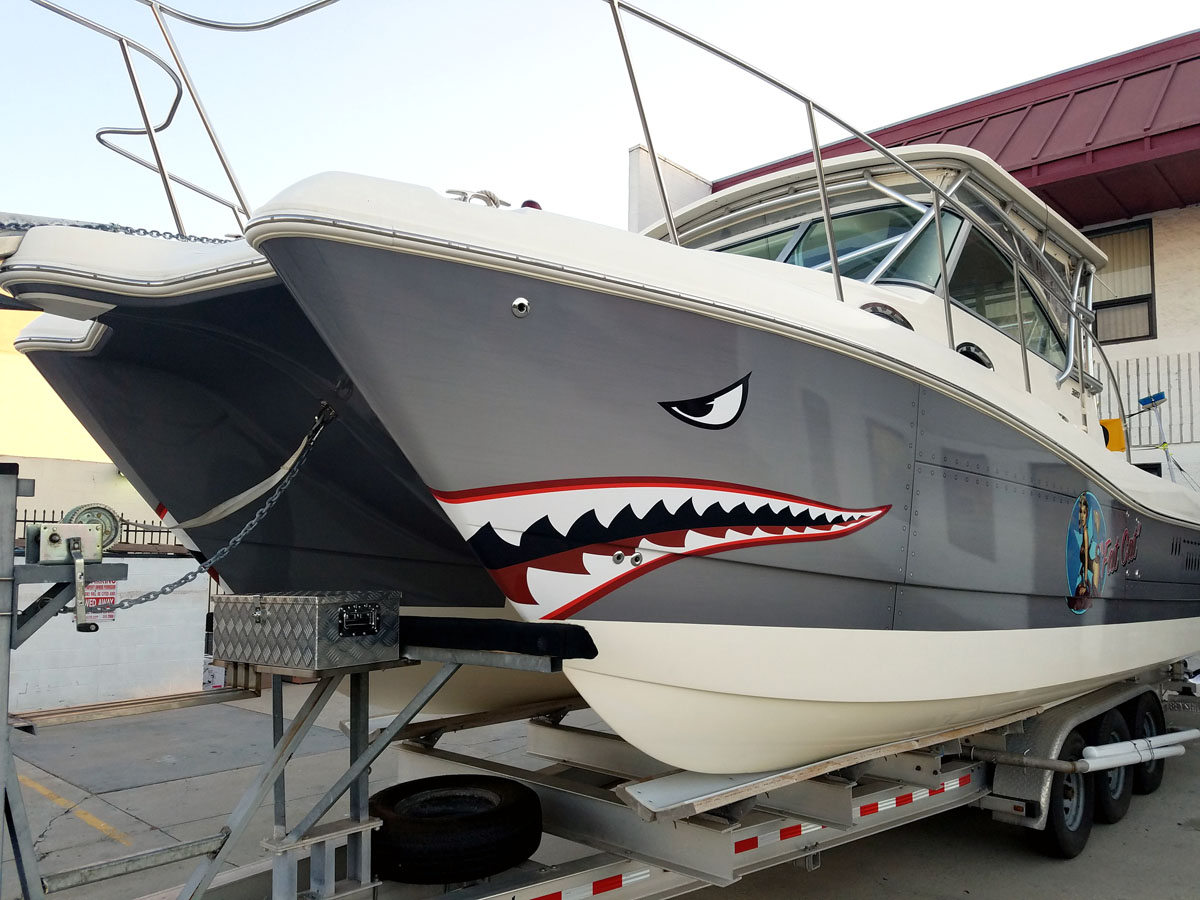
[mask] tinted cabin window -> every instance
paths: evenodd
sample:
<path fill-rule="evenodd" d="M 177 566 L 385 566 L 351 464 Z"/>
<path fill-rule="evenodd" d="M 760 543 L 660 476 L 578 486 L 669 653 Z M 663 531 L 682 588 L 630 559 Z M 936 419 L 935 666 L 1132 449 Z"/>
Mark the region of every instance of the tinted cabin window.
<path fill-rule="evenodd" d="M 881 276 L 879 282 L 905 282 L 919 284 L 935 290 L 941 279 L 941 269 L 938 259 L 938 238 L 936 225 L 931 222 L 917 238 Z M 962 225 L 962 220 L 954 213 L 942 212 L 943 239 L 947 254 L 952 247 Z"/>
<path fill-rule="evenodd" d="M 919 213 L 907 207 L 897 206 L 867 210 L 835 217 L 833 225 L 841 275 L 861 279 L 867 277 L 892 248 L 911 228 L 920 217 Z M 812 268 L 828 265 L 829 256 L 824 219 L 813 221 L 785 261 L 789 263 Z"/>
<path fill-rule="evenodd" d="M 725 248 L 724 252 L 746 256 L 773 260 L 777 259 L 787 246 L 795 229 L 788 230 L 760 237 L 753 240 Z"/>
<path fill-rule="evenodd" d="M 997 250 L 991 242 L 973 230 L 968 236 L 950 282 L 950 292 L 953 299 L 1017 341 L 1019 337 L 1014 269 L 1011 261 Z M 1042 308 L 1025 281 L 1020 279 L 1020 302 L 1027 348 L 1060 368 L 1066 361 L 1065 349 Z"/>

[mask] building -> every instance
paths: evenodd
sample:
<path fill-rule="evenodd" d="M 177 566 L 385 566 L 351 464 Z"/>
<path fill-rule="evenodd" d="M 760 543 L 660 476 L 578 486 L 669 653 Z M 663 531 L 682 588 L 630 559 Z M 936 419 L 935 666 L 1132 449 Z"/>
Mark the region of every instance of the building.
<path fill-rule="evenodd" d="M 1138 399 L 1162 391 L 1167 400 L 1160 410 L 1165 436 L 1178 463 L 1200 480 L 1200 89 L 1200 31 L 1195 31 L 874 130 L 869 136 L 885 146 L 936 143 L 960 144 L 986 153 L 1101 247 L 1111 262 L 1098 276 L 1094 295 L 1098 335 L 1113 366 L 1128 411 L 1138 410 Z M 1127 425 L 1135 462 L 1166 475 L 1154 413 L 1134 415 Z M 807 153 L 774 162 L 713 182 L 712 192 L 812 159 Z M 853 138 L 822 149 L 824 158 L 865 150 L 865 144 Z M 1102 416 L 1117 416 L 1110 390 L 1102 400 Z"/>

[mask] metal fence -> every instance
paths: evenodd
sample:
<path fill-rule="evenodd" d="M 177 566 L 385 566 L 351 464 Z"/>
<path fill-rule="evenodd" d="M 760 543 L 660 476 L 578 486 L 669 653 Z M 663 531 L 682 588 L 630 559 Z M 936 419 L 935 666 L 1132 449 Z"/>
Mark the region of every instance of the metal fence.
<path fill-rule="evenodd" d="M 1138 399 L 1161 391 L 1165 393 L 1166 399 L 1160 410 L 1166 438 L 1171 444 L 1195 443 L 1198 439 L 1197 421 L 1200 417 L 1200 350 L 1115 361 L 1113 365 L 1128 412 L 1135 413 L 1138 409 Z M 1126 425 L 1128 439 L 1133 446 L 1157 446 L 1162 440 L 1153 414 L 1133 415 Z M 1101 396 L 1101 411 L 1103 418 L 1119 417 L 1116 401 L 1109 390 Z"/>
<path fill-rule="evenodd" d="M 116 554 L 177 555 L 189 555 L 188 549 L 181 544 L 174 534 L 159 524 L 146 521 L 132 521 L 122 518 L 118 540 L 105 552 Z M 18 549 L 24 549 L 25 526 L 33 524 L 52 524 L 61 522 L 66 511 L 18 509 L 16 521 L 15 544 Z"/>

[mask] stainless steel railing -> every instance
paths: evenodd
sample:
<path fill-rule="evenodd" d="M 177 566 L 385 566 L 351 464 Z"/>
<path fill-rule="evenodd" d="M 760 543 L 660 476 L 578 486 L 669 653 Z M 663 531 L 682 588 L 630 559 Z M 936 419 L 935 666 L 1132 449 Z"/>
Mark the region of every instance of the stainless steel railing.
<path fill-rule="evenodd" d="M 230 210 L 234 216 L 240 234 L 249 218 L 249 207 L 242 189 L 164 18 L 168 15 L 197 26 L 224 31 L 252 31 L 268 29 L 334 3 L 338 0 L 317 0 L 269 19 L 247 23 L 232 23 L 206 19 L 183 12 L 153 0 L 138 0 L 151 10 L 178 70 L 178 74 L 160 56 L 127 35 L 117 32 L 48 0 L 30 0 L 35 4 L 112 40 L 118 44 L 142 119 L 142 128 L 105 127 L 96 131 L 96 139 L 101 145 L 125 158 L 158 174 L 179 235 L 187 236 L 172 185 L 180 185 Z M 185 86 L 236 199 L 229 200 L 167 170 L 156 135 L 171 125 L 180 105 Z M 174 82 L 175 96 L 161 124 L 152 124 L 131 55 L 131 50 L 141 54 L 160 68 Z M 146 136 L 150 144 L 153 160 L 146 159 L 110 141 L 110 135 Z"/>
<path fill-rule="evenodd" d="M 1025 391 L 1032 392 L 1021 302 L 1021 286 L 1023 273 L 1042 285 L 1047 298 L 1060 307 L 1066 318 L 1069 333 L 1066 362 L 1056 376 L 1058 386 L 1073 374 L 1079 375 L 1081 404 L 1087 412 L 1087 380 L 1083 362 L 1085 355 L 1091 368 L 1097 355 L 1103 363 L 1114 389 L 1122 420 L 1127 416 L 1111 365 L 1089 328 L 1095 317 L 1091 308 L 1091 277 L 1095 269 L 1077 253 L 1070 253 L 1076 272 L 1072 286 L 1053 267 L 1046 265 L 1036 272 L 1025 260 L 1022 250 L 1043 261 L 1048 231 L 1031 222 L 1041 235 L 1042 247 L 1035 243 L 1017 227 L 1010 227 L 1002 235 L 966 204 L 953 197 L 963 182 L 960 178 L 947 192 L 883 145 L 792 86 L 707 41 L 623 0 L 602 0 L 610 5 L 637 103 L 668 230 L 674 243 L 679 244 L 679 237 L 637 86 L 620 16 L 625 12 L 705 51 L 783 92 L 803 104 L 813 156 L 813 166 L 829 252 L 829 264 L 838 301 L 844 302 L 832 216 L 816 120 L 817 113 L 859 140 L 916 180 L 931 194 L 942 275 L 937 295 L 943 300 L 949 349 L 954 350 L 952 304 L 945 264 L 945 243 L 941 220 L 942 207 L 947 207 L 982 230 L 999 238 L 1013 265 Z M 976 190 L 974 196 L 1004 221 L 1009 221 L 1009 215 Z M 1077 353 L 1081 343 L 1085 353 Z"/>

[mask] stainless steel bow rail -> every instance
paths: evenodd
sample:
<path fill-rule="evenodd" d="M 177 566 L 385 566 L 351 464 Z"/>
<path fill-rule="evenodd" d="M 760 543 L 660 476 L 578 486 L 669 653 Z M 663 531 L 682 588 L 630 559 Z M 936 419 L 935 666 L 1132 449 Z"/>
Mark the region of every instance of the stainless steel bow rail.
<path fill-rule="evenodd" d="M 139 165 L 156 173 L 159 177 L 179 236 L 188 237 L 171 184 L 178 184 L 230 210 L 236 219 L 238 234 L 244 229 L 250 207 L 166 22 L 164 16 L 170 16 L 199 27 L 229 32 L 264 30 L 300 17 L 333 3 L 338 0 L 315 0 L 293 10 L 259 22 L 231 23 L 197 17 L 153 0 L 139 0 L 150 9 L 175 63 L 178 73 L 161 57 L 127 35 L 115 31 L 48 0 L 30 0 L 35 4 L 116 42 L 119 48 L 142 119 L 142 127 L 103 127 L 96 132 L 96 139 L 104 147 Z M 171 125 L 181 102 L 185 86 L 236 199 L 229 200 L 167 170 L 157 136 Z M 132 50 L 157 65 L 174 83 L 174 96 L 168 111 L 159 124 L 153 125 L 131 55 Z M 145 136 L 150 144 L 152 160 L 139 156 L 109 140 L 112 135 Z"/>

